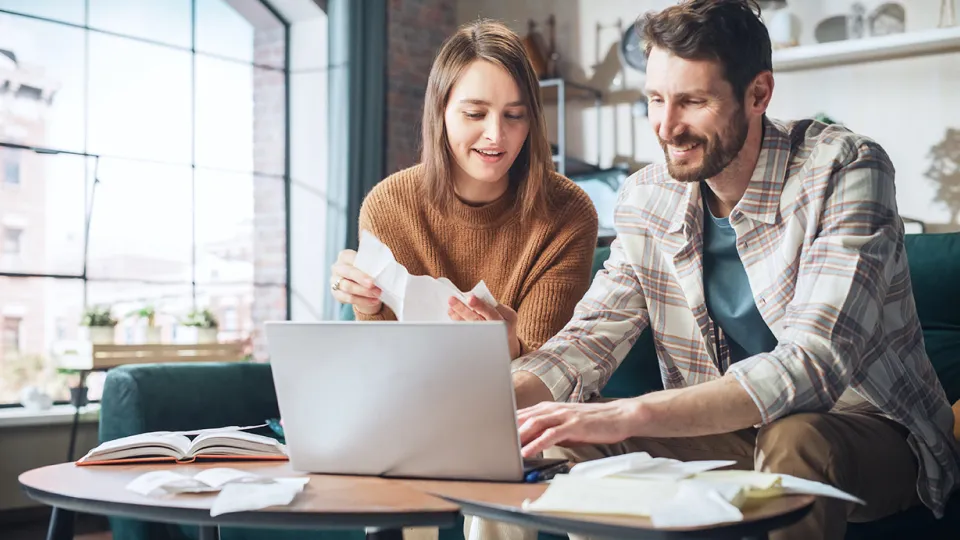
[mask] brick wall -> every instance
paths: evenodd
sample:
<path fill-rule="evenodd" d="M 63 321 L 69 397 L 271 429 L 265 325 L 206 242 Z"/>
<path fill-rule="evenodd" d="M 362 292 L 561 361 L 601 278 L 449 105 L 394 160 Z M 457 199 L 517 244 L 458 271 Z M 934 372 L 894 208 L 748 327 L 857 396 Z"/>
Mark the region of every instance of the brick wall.
<path fill-rule="evenodd" d="M 388 34 L 386 134 L 386 174 L 418 163 L 421 113 L 426 83 L 434 56 L 442 43 L 456 28 L 456 0 L 390 0 L 387 15 Z M 285 207 L 283 181 L 273 177 L 254 178 L 254 277 L 256 284 L 252 311 L 255 353 L 260 360 L 266 358 L 262 327 L 263 321 L 283 319 L 286 313 L 285 286 L 267 284 L 285 284 L 287 260 L 286 255 Z M 254 78 L 254 170 L 276 174 L 283 174 L 285 120 L 283 74 L 277 71 L 255 70 Z M 282 30 L 272 31 L 258 31 L 255 35 L 255 63 L 279 66 L 284 54 L 284 42 Z"/>
<path fill-rule="evenodd" d="M 456 30 L 456 2 L 452 0 L 390 0 L 387 16 L 388 35 L 386 133 L 386 153 L 385 172 L 388 174 L 420 162 L 420 126 L 423 102 L 426 84 L 434 57 L 445 39 Z"/>
<path fill-rule="evenodd" d="M 285 98 L 284 77 L 282 71 L 255 69 L 254 77 L 254 170 L 270 174 L 253 178 L 254 200 L 254 233 L 253 244 L 255 285 L 252 312 L 255 357 L 262 360 L 266 358 L 263 322 L 270 320 L 282 320 L 286 318 L 286 247 L 284 182 L 280 176 L 284 171 L 285 145 Z M 254 62 L 265 65 L 281 65 L 284 57 L 284 35 L 282 29 L 266 31 L 256 31 L 254 43 Z"/>

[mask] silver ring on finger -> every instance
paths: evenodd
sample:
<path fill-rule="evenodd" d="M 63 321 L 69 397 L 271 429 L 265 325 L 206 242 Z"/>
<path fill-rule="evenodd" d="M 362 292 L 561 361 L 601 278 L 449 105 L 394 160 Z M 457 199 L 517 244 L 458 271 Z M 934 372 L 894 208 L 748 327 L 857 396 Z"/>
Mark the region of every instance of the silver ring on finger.
<path fill-rule="evenodd" d="M 331 290 L 335 292 L 340 290 L 340 285 L 343 278 L 341 277 L 336 280 L 331 286 Z"/>

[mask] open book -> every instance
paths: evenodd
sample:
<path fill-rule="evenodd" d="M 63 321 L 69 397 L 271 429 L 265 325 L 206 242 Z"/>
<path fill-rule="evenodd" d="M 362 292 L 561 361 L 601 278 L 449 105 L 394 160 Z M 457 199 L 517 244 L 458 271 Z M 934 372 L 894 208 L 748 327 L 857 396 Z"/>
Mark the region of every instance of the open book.
<path fill-rule="evenodd" d="M 161 462 L 168 461 L 186 463 L 199 459 L 228 460 L 288 460 L 286 447 L 274 439 L 241 431 L 236 429 L 203 430 L 192 440 L 183 432 L 156 432 L 136 435 L 105 442 L 93 449 L 77 461 L 77 465 L 93 465 L 123 463 Z"/>

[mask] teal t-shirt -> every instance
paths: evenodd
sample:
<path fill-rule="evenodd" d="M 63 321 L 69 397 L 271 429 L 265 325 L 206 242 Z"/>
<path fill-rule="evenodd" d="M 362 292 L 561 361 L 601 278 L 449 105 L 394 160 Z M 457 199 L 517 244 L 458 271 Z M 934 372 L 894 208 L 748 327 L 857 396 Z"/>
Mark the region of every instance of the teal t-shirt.
<path fill-rule="evenodd" d="M 747 276 L 736 247 L 736 234 L 728 218 L 718 218 L 712 215 L 708 205 L 704 199 L 704 241 L 703 252 L 705 297 L 708 311 L 715 324 L 719 325 L 726 337 L 732 363 L 760 353 L 773 351 L 777 344 L 777 340 L 761 316 L 754 300 Z"/>

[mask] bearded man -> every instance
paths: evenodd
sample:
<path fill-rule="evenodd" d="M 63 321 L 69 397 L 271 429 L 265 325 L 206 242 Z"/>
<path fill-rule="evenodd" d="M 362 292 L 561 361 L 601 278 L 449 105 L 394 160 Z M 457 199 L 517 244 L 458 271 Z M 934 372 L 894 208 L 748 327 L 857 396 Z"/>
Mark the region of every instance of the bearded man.
<path fill-rule="evenodd" d="M 578 461 L 634 451 L 683 460 L 734 459 L 742 468 L 781 473 L 830 484 L 865 500 L 866 506 L 822 497 L 801 522 L 771 534 L 771 538 L 843 538 L 847 520 L 874 520 L 922 503 L 939 516 L 958 482 L 960 455 L 952 437 L 953 414 L 924 349 L 904 246 L 904 230 L 895 199 L 894 168 L 885 150 L 866 136 L 811 120 L 782 123 L 765 116 L 774 91 L 770 38 L 752 0 L 689 0 L 642 18 L 649 119 L 663 149 L 666 163 L 648 166 L 625 181 L 616 211 L 617 236 L 608 259 L 567 326 L 540 349 L 514 361 L 513 375 L 524 456 L 559 454 Z M 598 394 L 643 330 L 652 328 L 665 390 L 630 399 L 599 401 Z"/>

